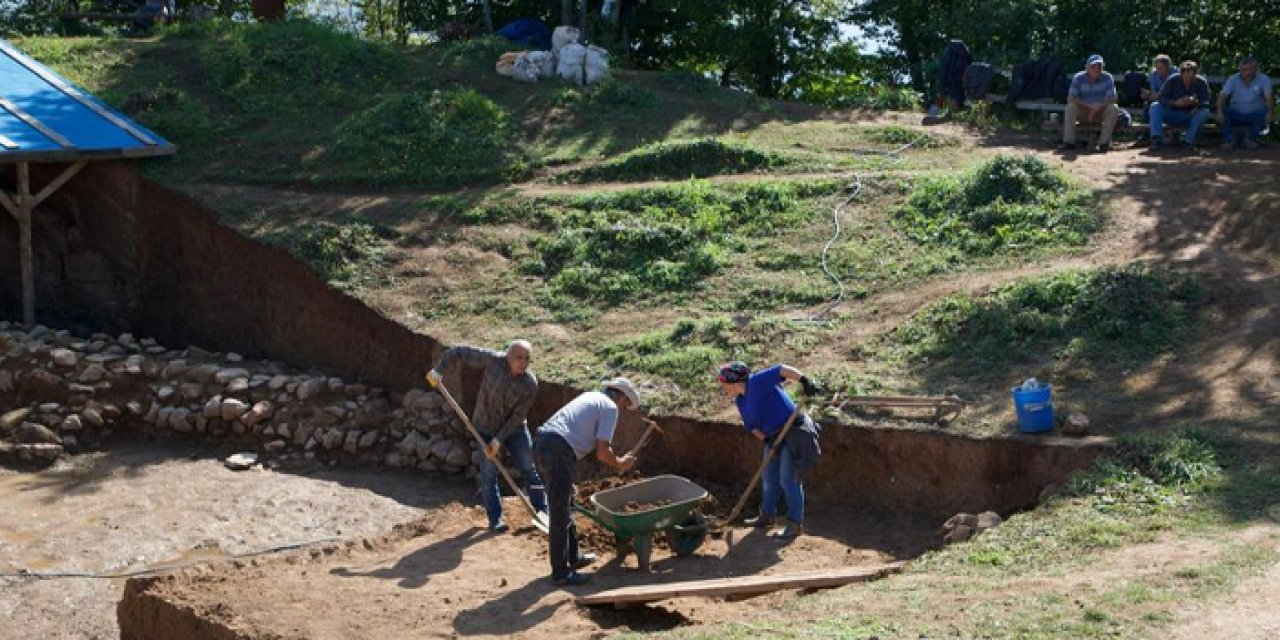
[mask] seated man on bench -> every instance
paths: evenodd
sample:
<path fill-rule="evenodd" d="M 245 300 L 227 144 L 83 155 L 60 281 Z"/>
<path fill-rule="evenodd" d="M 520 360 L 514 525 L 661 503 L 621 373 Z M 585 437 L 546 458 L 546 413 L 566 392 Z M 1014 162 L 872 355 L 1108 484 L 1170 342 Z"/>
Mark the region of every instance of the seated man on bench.
<path fill-rule="evenodd" d="M 1102 123 L 1102 128 L 1098 143 L 1098 150 L 1104 152 L 1109 151 L 1112 137 L 1119 113 L 1115 83 L 1112 75 L 1103 71 L 1104 61 L 1100 55 L 1095 54 L 1088 57 L 1085 70 L 1077 73 L 1072 79 L 1068 94 L 1068 103 L 1064 112 L 1063 141 L 1059 148 L 1065 150 L 1077 148 L 1076 133 L 1077 123 Z"/>
<path fill-rule="evenodd" d="M 1178 78 L 1165 82 L 1160 92 L 1158 101 L 1151 107 L 1150 135 L 1152 140 L 1151 150 L 1160 150 L 1164 147 L 1163 130 L 1164 124 L 1187 128 L 1184 143 L 1187 148 L 1194 148 L 1198 131 L 1210 117 L 1208 106 L 1210 102 L 1209 86 L 1206 80 L 1198 74 L 1198 65 L 1193 61 L 1183 61 L 1180 66 Z"/>
<path fill-rule="evenodd" d="M 1223 148 L 1229 149 L 1234 147 L 1236 140 L 1235 126 L 1246 126 L 1247 130 L 1244 146 L 1248 149 L 1258 148 L 1257 139 L 1272 120 L 1274 104 L 1271 81 L 1268 75 L 1258 72 L 1256 58 L 1246 57 L 1239 62 L 1239 72 L 1228 79 L 1221 90 L 1217 105 L 1217 118 L 1223 129 Z"/>

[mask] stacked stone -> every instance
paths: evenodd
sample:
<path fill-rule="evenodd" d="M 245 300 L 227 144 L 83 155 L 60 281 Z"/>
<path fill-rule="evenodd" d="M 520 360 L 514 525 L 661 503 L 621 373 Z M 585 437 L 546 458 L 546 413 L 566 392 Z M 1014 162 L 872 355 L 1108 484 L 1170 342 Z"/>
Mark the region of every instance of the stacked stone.
<path fill-rule="evenodd" d="M 0 416 L 0 455 L 32 462 L 48 462 L 65 452 L 94 447 L 118 431 L 134 431 L 158 437 L 185 437 L 245 444 L 276 456 L 298 456 L 336 463 L 341 460 L 448 473 L 475 474 L 478 457 L 462 425 L 436 393 L 416 389 L 402 397 L 387 390 L 312 373 L 299 372 L 275 361 L 248 362 L 238 354 L 209 352 L 193 346 L 179 352 L 127 333 L 116 337 L 98 333 L 85 340 L 41 326 L 30 328 L 0 322 L 0 409 L 14 408 Z"/>

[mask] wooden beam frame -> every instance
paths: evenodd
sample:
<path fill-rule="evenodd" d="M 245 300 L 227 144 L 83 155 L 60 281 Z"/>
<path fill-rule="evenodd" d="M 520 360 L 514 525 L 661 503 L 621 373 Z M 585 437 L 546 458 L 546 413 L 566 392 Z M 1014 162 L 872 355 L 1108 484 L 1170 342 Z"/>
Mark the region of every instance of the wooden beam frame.
<path fill-rule="evenodd" d="M 34 265 L 32 234 L 32 221 L 34 209 L 75 176 L 86 165 L 86 161 L 79 161 L 66 168 L 35 195 L 31 194 L 30 167 L 26 162 L 16 163 L 17 177 L 17 194 L 12 197 L 0 190 L 0 204 L 14 216 L 19 226 L 19 254 L 21 273 L 23 319 L 24 324 L 32 326 L 35 322 Z"/>

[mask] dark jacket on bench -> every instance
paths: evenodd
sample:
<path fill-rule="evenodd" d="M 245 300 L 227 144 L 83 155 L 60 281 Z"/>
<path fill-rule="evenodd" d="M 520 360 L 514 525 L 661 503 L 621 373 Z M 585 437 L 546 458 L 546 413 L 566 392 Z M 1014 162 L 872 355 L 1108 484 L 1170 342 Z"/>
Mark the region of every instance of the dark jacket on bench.
<path fill-rule="evenodd" d="M 1197 76 L 1188 88 L 1180 77 L 1172 76 L 1164 82 L 1159 94 L 1159 102 L 1166 109 L 1171 109 L 1183 111 L 1192 111 L 1204 108 L 1211 108 L 1209 84 L 1203 77 Z M 1188 107 L 1179 107 L 1174 104 L 1177 100 L 1193 95 L 1198 98 L 1198 104 Z"/>

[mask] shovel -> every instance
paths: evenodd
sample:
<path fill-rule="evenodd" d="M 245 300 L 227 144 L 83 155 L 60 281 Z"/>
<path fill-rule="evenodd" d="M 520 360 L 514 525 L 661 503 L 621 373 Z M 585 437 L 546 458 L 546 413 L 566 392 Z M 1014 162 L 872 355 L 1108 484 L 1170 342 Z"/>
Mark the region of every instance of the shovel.
<path fill-rule="evenodd" d="M 495 466 L 511 489 L 520 499 L 530 513 L 533 526 L 544 534 L 549 534 L 549 524 L 544 513 L 538 512 L 499 460 L 489 460 Z M 436 388 L 462 421 L 483 452 L 486 447 L 486 443 L 465 413 L 441 381 Z"/>
<path fill-rule="evenodd" d="M 726 518 L 717 521 L 712 525 L 716 528 L 721 528 L 731 523 L 739 516 L 747 501 L 763 474 L 763 473 L 785 441 L 785 437 L 803 409 L 798 403 L 793 412 L 775 439 L 774 445 L 770 448 L 769 452 L 757 470 L 746 489 L 730 513 Z"/>

